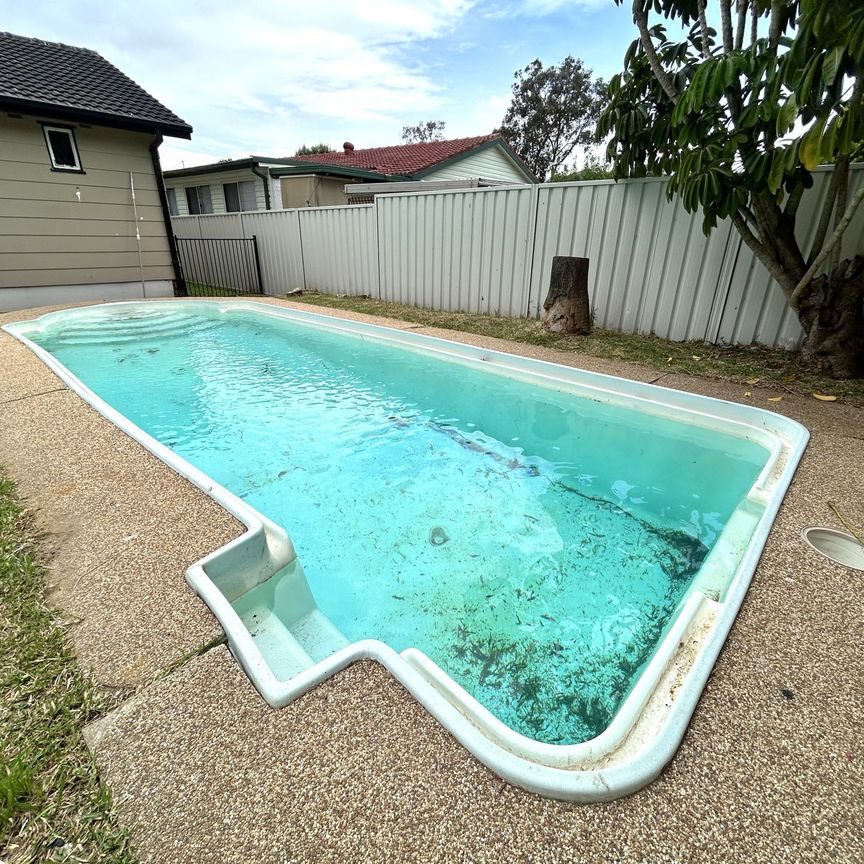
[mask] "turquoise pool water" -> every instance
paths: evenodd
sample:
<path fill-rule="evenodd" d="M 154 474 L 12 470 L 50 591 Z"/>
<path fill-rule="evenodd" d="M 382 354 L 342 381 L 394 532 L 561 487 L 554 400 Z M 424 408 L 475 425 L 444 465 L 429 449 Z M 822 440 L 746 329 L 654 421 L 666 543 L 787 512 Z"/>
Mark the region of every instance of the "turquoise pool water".
<path fill-rule="evenodd" d="M 111 406 L 290 532 L 317 603 L 348 640 L 379 638 L 398 650 L 418 647 L 511 728 L 543 742 L 573 743 L 593 737 L 605 729 L 646 663 L 725 522 L 749 490 L 768 458 L 767 450 L 747 440 L 579 397 L 371 340 L 246 311 L 159 306 L 70 319 L 34 338 Z M 279 592 L 265 582 L 233 604 L 255 635 L 255 622 L 268 615 L 291 617 L 279 604 Z"/>

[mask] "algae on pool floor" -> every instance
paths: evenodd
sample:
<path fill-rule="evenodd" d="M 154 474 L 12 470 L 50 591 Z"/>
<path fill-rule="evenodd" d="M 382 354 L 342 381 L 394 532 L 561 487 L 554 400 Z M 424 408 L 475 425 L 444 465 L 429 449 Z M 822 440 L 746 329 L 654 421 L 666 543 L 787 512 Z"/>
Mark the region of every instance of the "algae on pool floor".
<path fill-rule="evenodd" d="M 761 470 L 768 452 L 751 441 L 628 407 L 598 401 L 370 340 L 235 308 L 230 313 L 173 306 L 124 316 L 122 308 L 95 326 L 85 315 L 37 338 L 112 407 L 289 531 L 318 606 L 349 641 L 377 637 L 399 651 L 412 646 L 424 652 L 511 728 L 546 742 L 571 743 L 595 736 L 606 726 L 652 653 L 707 551 Z M 274 616 L 290 630 L 297 615 L 277 585 L 264 583 L 234 603 L 273 665 L 267 616 Z M 458 638 L 461 623 L 470 637 Z"/>

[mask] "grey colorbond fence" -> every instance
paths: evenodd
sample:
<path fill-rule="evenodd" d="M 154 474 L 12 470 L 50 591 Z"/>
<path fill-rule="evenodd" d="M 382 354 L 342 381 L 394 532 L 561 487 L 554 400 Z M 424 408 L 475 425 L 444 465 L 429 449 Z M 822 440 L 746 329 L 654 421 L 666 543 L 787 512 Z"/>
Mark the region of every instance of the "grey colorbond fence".
<path fill-rule="evenodd" d="M 432 309 L 537 317 L 546 294 L 553 255 L 576 255 L 590 258 L 589 292 L 597 326 L 622 332 L 651 333 L 670 339 L 794 348 L 800 344 L 801 330 L 778 287 L 728 222 L 720 224 L 707 239 L 702 233 L 700 214 L 688 214 L 677 200 L 667 201 L 662 178 L 615 183 L 607 181 L 385 195 L 366 205 L 173 218 L 177 237 L 257 237 L 264 293 L 281 294 L 298 287 L 333 294 L 365 295 Z M 800 238 L 810 240 L 827 187 L 828 172 L 818 171 L 798 211 Z M 864 253 L 864 211 L 861 207 L 845 236 L 843 254 Z M 849 194 L 864 177 L 864 166 L 855 166 Z"/>

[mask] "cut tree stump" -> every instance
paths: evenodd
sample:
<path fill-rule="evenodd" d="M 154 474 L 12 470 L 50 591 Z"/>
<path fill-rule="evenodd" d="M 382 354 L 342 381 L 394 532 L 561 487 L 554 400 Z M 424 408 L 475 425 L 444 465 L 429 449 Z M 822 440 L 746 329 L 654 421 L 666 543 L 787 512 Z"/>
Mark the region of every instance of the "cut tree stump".
<path fill-rule="evenodd" d="M 588 275 L 589 259 L 569 256 L 553 256 L 549 290 L 543 305 L 544 310 L 542 318 L 543 327 L 550 331 L 586 335 L 590 334 L 592 326 L 588 292 Z"/>

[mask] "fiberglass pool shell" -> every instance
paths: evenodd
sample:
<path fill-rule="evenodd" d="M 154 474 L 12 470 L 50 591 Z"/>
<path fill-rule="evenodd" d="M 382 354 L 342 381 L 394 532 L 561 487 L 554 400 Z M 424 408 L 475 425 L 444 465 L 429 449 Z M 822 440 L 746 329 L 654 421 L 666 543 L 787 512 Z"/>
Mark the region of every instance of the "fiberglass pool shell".
<path fill-rule="evenodd" d="M 57 312 L 4 328 L 27 344 L 91 405 L 229 510 L 247 526 L 245 534 L 190 567 L 186 578 L 223 624 L 231 650 L 265 699 L 275 706 L 285 705 L 337 670 L 363 657 L 380 661 L 469 750 L 502 777 L 540 794 L 575 801 L 609 799 L 634 791 L 655 777 L 673 754 L 743 598 L 773 519 L 809 437 L 801 425 L 771 412 L 402 331 L 250 301 L 183 301 L 164 303 L 121 303 Z M 318 607 L 333 602 L 320 578 L 312 590 L 286 530 L 264 515 L 270 504 L 243 487 L 240 474 L 226 474 L 228 489 L 213 480 L 223 469 L 177 440 L 160 418 L 135 425 L 135 406 L 124 415 L 109 403 L 123 399 L 88 374 L 77 377 L 75 353 L 65 343 L 102 345 L 113 327 L 116 344 L 114 379 L 135 378 L 135 355 L 122 346 L 150 331 L 139 352 L 145 361 L 171 343 L 172 335 L 228 323 L 289 330 L 322 349 L 332 342 L 339 355 L 330 372 L 366 360 L 400 369 L 403 384 L 447 375 L 465 393 L 459 412 L 487 422 L 498 438 L 443 413 L 416 411 L 420 396 L 408 405 L 377 395 L 362 408 L 370 415 L 380 408 L 382 426 L 365 431 L 372 436 L 395 436 L 401 447 L 414 440 L 416 465 L 409 450 L 399 454 L 409 474 L 423 474 L 431 437 L 445 458 L 466 460 L 460 470 L 479 471 L 511 490 L 513 514 L 529 509 L 520 496 L 528 488 L 568 492 L 554 500 L 581 501 L 597 536 L 597 519 L 615 519 L 633 484 L 614 480 L 616 469 L 601 482 L 611 502 L 575 486 L 592 480 L 543 461 L 526 425 L 509 439 L 495 423 L 508 415 L 483 396 L 486 389 L 497 389 L 519 415 L 521 394 L 529 391 L 543 416 L 542 432 L 559 426 L 569 404 L 594 419 L 609 411 L 638 412 L 641 425 L 661 436 L 673 420 L 682 454 L 691 439 L 713 436 L 752 461 L 761 452 L 753 478 L 738 477 L 744 491 L 730 493 L 738 504 L 700 525 L 692 544 L 678 532 L 644 532 L 642 496 L 630 495 L 625 522 L 612 523 L 602 531 L 640 529 L 644 538 L 673 537 L 673 553 L 684 549 L 691 568 L 668 600 L 668 622 L 652 631 L 657 647 L 634 660 L 633 678 L 626 687 L 617 681 L 615 711 L 600 712 L 599 726 L 572 724 L 560 708 L 544 726 L 520 725 L 525 717 L 495 703 L 498 671 L 483 644 L 463 627 L 451 646 L 470 645 L 492 686 L 469 676 L 457 683 L 459 668 L 450 676 L 412 641 L 393 637 L 401 651 L 376 638 L 347 638 Z M 524 624 L 525 606 L 504 606 L 504 617 L 515 615 L 528 637 L 523 643 L 566 651 L 566 639 L 541 640 L 573 606 Z M 526 511 L 523 528 L 507 522 L 507 543 L 515 546 L 537 530 Z M 542 689 L 519 677 L 515 706 L 542 699 Z M 242 350 L 229 363 L 230 387 L 239 388 L 248 372 Z M 272 628 L 256 619 L 278 592 L 281 611 Z M 428 533 L 428 547 L 452 543 L 447 528 L 436 524 Z M 317 373 L 303 366 L 303 377 L 280 383 L 302 389 Z M 337 428 L 336 443 L 344 455 L 352 448 L 350 434 Z M 300 558 L 317 574 L 320 564 L 304 546 Z M 289 517 L 277 509 L 289 531 L 302 510 Z M 52 346 L 71 363 L 72 370 L 46 349 Z M 403 594 L 393 593 L 389 606 L 402 608 Z M 635 482 L 646 481 L 637 467 L 626 476 Z M 366 397 L 352 382 L 351 403 Z M 520 597 L 534 589 L 522 581 L 516 589 Z M 279 362 L 256 352 L 255 364 Z M 654 448 L 669 473 L 668 454 Z M 299 423 L 307 402 L 295 402 Z M 509 585 L 519 574 L 514 570 L 503 577 Z M 200 420 L 193 405 L 189 428 Z M 347 429 L 359 421 L 352 414 L 345 419 Z M 317 392 L 310 388 L 303 398 L 314 401 Z M 473 514 L 459 511 L 462 522 Z"/>

